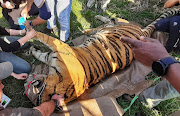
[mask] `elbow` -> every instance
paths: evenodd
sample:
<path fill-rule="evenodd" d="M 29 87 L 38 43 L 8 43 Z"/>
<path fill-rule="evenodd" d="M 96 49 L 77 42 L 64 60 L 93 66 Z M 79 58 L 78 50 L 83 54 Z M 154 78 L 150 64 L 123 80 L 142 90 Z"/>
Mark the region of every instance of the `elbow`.
<path fill-rule="evenodd" d="M 45 13 L 40 14 L 40 18 L 43 18 L 41 19 L 47 20 L 51 17 L 51 13 L 49 12 Z"/>

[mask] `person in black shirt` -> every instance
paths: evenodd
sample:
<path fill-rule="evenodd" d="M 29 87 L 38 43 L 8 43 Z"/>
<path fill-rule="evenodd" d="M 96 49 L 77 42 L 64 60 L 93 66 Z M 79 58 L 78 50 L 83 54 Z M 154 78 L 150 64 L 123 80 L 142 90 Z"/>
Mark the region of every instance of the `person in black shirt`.
<path fill-rule="evenodd" d="M 12 64 L 13 68 L 13 72 L 10 74 L 14 77 L 18 79 L 27 79 L 23 77 L 27 77 L 27 74 L 30 73 L 31 69 L 31 67 L 29 63 L 28 62 L 13 54 L 12 52 L 19 50 L 28 40 L 35 36 L 36 33 L 34 29 L 32 29 L 28 32 L 26 32 L 26 35 L 23 37 L 22 38 L 18 37 L 14 37 L 8 36 L 9 37 L 0 38 L 0 64 L 6 62 L 10 62 Z M 0 35 L 20 35 L 25 34 L 25 31 L 26 30 L 18 30 L 8 29 L 1 27 L 0 28 Z M 7 67 L 3 65 L 0 65 L 0 67 L 5 67 L 2 69 L 5 69 Z M 1 73 L 5 73 L 6 71 L 1 72 L 0 70 L 0 75 L 4 75 Z M 3 76 L 2 78 L 4 78 Z"/>

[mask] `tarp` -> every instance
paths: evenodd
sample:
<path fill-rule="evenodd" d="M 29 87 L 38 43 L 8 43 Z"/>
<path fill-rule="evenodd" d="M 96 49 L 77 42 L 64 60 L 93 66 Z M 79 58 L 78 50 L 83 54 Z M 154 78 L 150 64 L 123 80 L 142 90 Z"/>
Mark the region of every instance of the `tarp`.
<path fill-rule="evenodd" d="M 135 94 L 137 95 L 144 90 L 150 86 L 153 82 L 152 80 L 145 80 L 145 76 L 151 72 L 152 71 L 150 67 L 145 66 L 139 62 L 135 60 L 128 67 L 123 70 L 115 72 L 115 73 L 105 78 L 93 87 L 90 88 L 82 95 L 77 99 L 63 107 L 63 111 L 61 112 L 52 114 L 52 116 L 93 116 L 102 116 L 100 115 L 107 116 L 120 116 L 124 114 L 124 111 L 118 103 L 117 104 L 116 98 L 126 93 L 131 95 Z M 155 32 L 152 37 L 160 40 L 164 45 L 167 39 L 167 35 L 163 33 L 159 32 Z M 83 35 L 83 36 L 77 38 L 73 40 L 72 41 L 74 45 L 78 45 L 85 41 L 87 35 Z"/>

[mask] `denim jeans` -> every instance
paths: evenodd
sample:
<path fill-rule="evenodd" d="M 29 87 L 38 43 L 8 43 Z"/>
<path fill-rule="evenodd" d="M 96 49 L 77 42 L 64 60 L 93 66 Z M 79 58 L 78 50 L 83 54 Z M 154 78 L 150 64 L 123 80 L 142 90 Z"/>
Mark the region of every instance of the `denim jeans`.
<path fill-rule="evenodd" d="M 9 61 L 13 64 L 13 72 L 18 74 L 23 73 L 30 73 L 31 69 L 31 67 L 29 63 L 23 59 L 17 56 L 10 52 L 6 52 L 0 51 L 0 63 L 4 62 Z M 8 36 L 10 37 L 5 37 L 11 42 L 15 41 L 21 38 L 19 37 L 14 37 Z M 20 49 L 25 48 L 29 45 L 26 44 Z"/>
<path fill-rule="evenodd" d="M 156 29 L 160 31 L 167 32 L 169 33 L 169 38 L 167 42 L 165 48 L 166 46 L 167 51 L 170 52 L 174 49 L 177 51 L 178 50 L 179 52 L 180 42 L 180 38 L 179 40 L 180 34 L 179 32 L 180 28 L 180 15 L 175 15 L 177 16 L 173 16 L 166 18 L 162 19 L 155 24 Z"/>
<path fill-rule="evenodd" d="M 52 28 L 56 27 L 56 18 L 58 18 L 58 21 L 60 25 L 61 30 L 60 31 L 60 40 L 65 41 L 68 39 L 70 32 L 70 15 L 72 4 L 72 0 L 46 0 L 47 3 L 49 7 L 51 14 L 51 18 L 47 20 L 47 27 L 48 29 L 52 29 Z"/>

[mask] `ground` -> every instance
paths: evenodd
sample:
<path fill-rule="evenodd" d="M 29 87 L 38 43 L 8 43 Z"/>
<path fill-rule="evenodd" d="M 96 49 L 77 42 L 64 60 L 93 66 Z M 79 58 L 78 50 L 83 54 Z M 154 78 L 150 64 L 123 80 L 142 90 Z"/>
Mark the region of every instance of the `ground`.
<path fill-rule="evenodd" d="M 106 11 L 104 12 L 100 11 L 99 9 L 100 5 L 98 4 L 96 9 L 94 5 L 93 7 L 89 9 L 86 7 L 87 1 L 88 0 L 73 0 L 72 10 L 71 15 L 71 32 L 70 36 L 72 40 L 73 39 L 81 35 L 82 35 L 82 30 L 102 25 L 102 22 L 95 20 L 94 17 L 95 16 L 99 14 L 109 17 L 120 17 L 125 19 L 131 21 L 141 24 L 142 26 L 146 26 L 147 25 L 157 18 L 165 9 L 163 7 L 164 2 L 165 4 L 165 0 L 134 0 L 136 1 L 130 0 L 111 0 Z M 175 99 L 168 100 L 163 102 L 156 107 L 152 109 L 147 108 L 137 101 L 133 104 L 131 108 L 125 113 L 125 116 L 134 116 L 135 114 L 136 113 L 141 111 L 148 116 L 165 116 L 170 114 L 176 111 L 180 108 L 180 99 L 178 98 L 173 98 Z M 5 84 L 4 93 L 13 99 L 9 105 L 7 106 L 10 107 L 33 107 L 32 103 L 30 102 L 24 93 L 24 86 L 23 88 L 24 81 L 14 79 L 13 77 L 9 77 L 3 81 L 4 86 Z M 21 57 L 22 57 L 32 64 L 36 64 L 40 63 L 34 58 L 28 56 L 27 51 L 26 49 L 25 51 L 17 52 L 16 54 Z M 125 101 L 120 97 L 118 98 L 117 99 L 118 103 L 124 108 L 128 107 L 130 103 L 130 101 Z M 3 18 L 2 13 L 0 16 L 0 24 L 1 26 L 9 28 L 7 21 Z M 46 24 L 42 24 L 42 25 L 35 27 L 35 30 L 40 31 L 45 28 L 46 28 Z M 179 58 L 180 60 L 180 53 L 172 53 L 172 55 Z M 155 78 L 154 74 L 151 73 L 148 77 L 149 78 Z M 53 34 L 50 35 L 54 36 Z"/>

